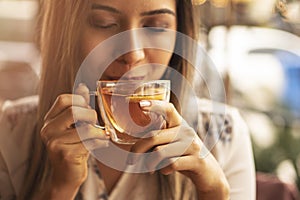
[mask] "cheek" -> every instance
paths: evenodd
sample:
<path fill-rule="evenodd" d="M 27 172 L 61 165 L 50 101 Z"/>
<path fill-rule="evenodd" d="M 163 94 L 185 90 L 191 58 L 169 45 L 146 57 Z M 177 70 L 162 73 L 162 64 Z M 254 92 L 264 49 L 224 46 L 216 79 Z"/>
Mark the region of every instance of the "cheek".
<path fill-rule="evenodd" d="M 86 25 L 83 32 L 81 37 L 80 42 L 81 47 L 80 52 L 81 57 L 85 58 L 94 50 L 98 51 L 106 49 L 105 50 L 105 52 L 108 52 L 108 47 L 103 47 L 105 46 L 100 44 L 103 44 L 103 40 L 104 41 L 110 37 L 111 37 L 111 35 L 101 32 L 98 30 L 89 26 L 90 25 Z M 100 49 L 99 47 L 100 45 Z"/>
<path fill-rule="evenodd" d="M 150 79 L 159 79 L 162 77 L 166 70 L 169 65 L 170 60 L 172 56 L 172 52 L 168 52 L 163 50 L 147 50 L 148 58 L 148 62 L 154 64 L 154 65 L 152 68 L 151 72 L 149 72 L 150 76 Z"/>
<path fill-rule="evenodd" d="M 78 77 L 91 89 L 95 87 L 95 83 L 99 78 L 100 74 L 103 74 L 104 67 L 108 64 L 106 64 L 110 59 L 109 55 L 111 55 L 110 51 L 107 47 L 103 47 L 102 42 L 107 38 L 97 32 L 87 28 L 82 35 L 81 39 L 80 40 L 80 46 L 79 55 L 82 61 L 80 69 L 80 73 Z"/>
<path fill-rule="evenodd" d="M 148 50 L 150 51 L 146 54 L 148 54 L 149 62 L 154 63 L 158 63 L 164 65 L 168 65 L 172 56 L 172 52 L 170 52 L 163 50 Z"/>
<path fill-rule="evenodd" d="M 91 31 L 86 30 L 82 36 L 81 40 L 80 41 L 81 46 L 80 53 L 81 57 L 84 59 L 88 56 L 91 51 L 101 42 L 101 38 L 98 38 L 93 35 Z"/>

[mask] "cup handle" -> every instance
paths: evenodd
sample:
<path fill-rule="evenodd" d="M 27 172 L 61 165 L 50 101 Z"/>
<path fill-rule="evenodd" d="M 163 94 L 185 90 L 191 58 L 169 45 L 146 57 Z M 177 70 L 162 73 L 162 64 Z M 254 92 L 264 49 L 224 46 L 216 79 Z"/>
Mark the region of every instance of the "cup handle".
<path fill-rule="evenodd" d="M 92 126 L 94 126 L 96 128 L 103 130 L 105 130 L 105 127 L 97 124 L 92 124 Z M 90 90 L 89 95 L 95 97 L 97 94 L 97 92 L 95 91 L 91 91 Z"/>
<path fill-rule="evenodd" d="M 94 126 L 96 128 L 103 130 L 105 130 L 105 128 L 106 127 L 95 124 L 92 124 L 92 126 Z"/>

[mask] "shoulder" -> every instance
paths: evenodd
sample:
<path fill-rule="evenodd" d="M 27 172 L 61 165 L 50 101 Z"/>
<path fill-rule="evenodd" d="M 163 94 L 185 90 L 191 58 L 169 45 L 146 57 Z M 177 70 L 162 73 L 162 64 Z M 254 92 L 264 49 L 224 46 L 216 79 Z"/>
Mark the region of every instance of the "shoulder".
<path fill-rule="evenodd" d="M 227 178 L 231 188 L 231 199 L 242 199 L 246 197 L 249 199 L 255 199 L 255 169 L 250 135 L 246 124 L 239 113 L 238 109 L 224 104 L 202 99 L 198 99 L 199 115 L 198 131 L 200 136 L 208 150 L 214 155 L 224 172 Z"/>
<path fill-rule="evenodd" d="M 15 100 L 8 100 L 4 102 L 1 108 L 0 113 L 0 143 L 6 141 L 10 139 L 15 139 L 20 140 L 20 137 L 26 136 L 26 132 L 32 129 L 36 122 L 37 116 L 37 112 L 38 98 L 36 95 L 27 97 Z"/>
<path fill-rule="evenodd" d="M 27 97 L 15 100 L 8 100 L 4 102 L 1 108 L 0 113 L 0 138 L 8 138 L 13 135 L 11 134 L 7 134 L 10 133 L 18 131 L 16 130 L 21 130 L 25 131 L 23 128 L 29 129 L 31 125 L 36 122 L 36 118 L 38 101 L 38 96 L 30 96 L 28 97 Z"/>
<path fill-rule="evenodd" d="M 18 192 L 22 186 L 24 176 L 26 172 L 28 159 L 29 159 L 29 150 L 30 152 L 32 138 L 37 119 L 36 114 L 37 112 L 38 98 L 39 97 L 35 96 L 28 97 L 12 101 L 6 101 L 2 106 L 0 112 L 0 181 L 2 186 L 4 182 L 7 187 L 0 187 L 0 195 L 13 195 L 12 191 Z"/>
<path fill-rule="evenodd" d="M 13 101 L 5 101 L 1 108 L 0 121 L 0 155 L 1 153 L 0 165 L 6 167 L 2 167 L 0 172 L 2 175 L 6 173 L 5 177 L 10 177 L 13 186 L 15 191 L 18 191 L 21 186 L 23 177 L 25 173 L 30 151 L 32 138 L 37 120 L 37 116 L 36 118 L 38 100 L 37 96 L 32 96 L 24 98 Z M 0 176 L 2 182 L 2 178 L 5 176 Z M 2 193 L 2 187 L 0 193 Z"/>
<path fill-rule="evenodd" d="M 28 138 L 32 133 L 37 121 L 37 114 L 38 96 L 29 96 L 21 99 L 10 101 L 12 100 L 5 101 L 1 108 L 0 115 L 0 149 L 3 154 L 4 148 L 10 144 L 10 145 L 14 144 L 14 147 L 21 148 L 24 143 L 28 140 Z"/>
<path fill-rule="evenodd" d="M 29 97 L 23 98 L 13 101 L 9 100 L 5 102 L 1 108 L 0 119 L 0 150 L 3 151 L 3 147 L 8 145 L 10 141 L 16 145 L 16 147 L 22 147 L 17 144 L 23 143 L 32 132 L 36 123 L 37 116 L 37 112 L 38 96 L 31 96 Z"/>
<path fill-rule="evenodd" d="M 22 98 L 15 100 L 9 100 L 5 101 L 1 107 L 0 114 L 0 123 L 4 121 L 9 122 L 11 126 L 12 125 L 17 125 L 17 122 L 19 118 L 23 116 L 27 116 L 33 114 L 35 114 L 37 110 L 38 100 L 38 96 L 29 96 L 27 97 Z"/>
<path fill-rule="evenodd" d="M 236 130 L 236 126 L 239 126 L 239 131 L 247 131 L 247 127 L 241 117 L 239 111 L 235 108 L 231 106 L 221 103 L 212 101 L 205 99 L 198 99 L 198 125 L 201 138 L 202 137 L 213 137 L 214 140 L 220 141 L 223 143 L 231 143 L 237 133 Z"/>
<path fill-rule="evenodd" d="M 198 131 L 199 135 L 208 149 L 212 152 L 219 161 L 219 162 L 223 163 L 224 159 L 222 159 L 224 156 L 228 158 L 229 154 L 244 151 L 247 147 L 251 152 L 251 145 L 243 146 L 241 144 L 247 144 L 251 143 L 248 128 L 246 124 L 240 114 L 239 110 L 236 108 L 222 103 L 216 102 L 211 101 L 206 99 L 198 99 Z"/>
<path fill-rule="evenodd" d="M 207 148 L 216 158 L 224 172 L 230 185 L 231 191 L 230 195 L 232 199 L 251 199 L 255 199 L 255 170 L 253 154 L 250 136 L 247 126 L 240 114 L 237 108 L 203 99 L 198 99 L 199 109 L 199 132 L 204 143 Z"/>

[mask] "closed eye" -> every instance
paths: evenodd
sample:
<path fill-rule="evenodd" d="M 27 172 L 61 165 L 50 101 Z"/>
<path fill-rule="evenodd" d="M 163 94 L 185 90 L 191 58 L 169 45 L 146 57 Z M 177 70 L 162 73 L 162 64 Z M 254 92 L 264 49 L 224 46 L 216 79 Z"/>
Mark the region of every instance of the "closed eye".
<path fill-rule="evenodd" d="M 97 17 L 90 17 L 89 20 L 90 25 L 96 28 L 105 29 L 113 28 L 118 26 L 118 24 L 113 20 L 105 20 L 100 18 L 100 19 L 95 18 Z"/>
<path fill-rule="evenodd" d="M 95 24 L 93 25 L 98 28 L 107 29 L 112 28 L 117 26 L 117 24 L 109 24 L 105 25 Z"/>
<path fill-rule="evenodd" d="M 146 29 L 152 32 L 167 32 L 168 29 L 163 27 L 149 27 L 145 26 Z"/>

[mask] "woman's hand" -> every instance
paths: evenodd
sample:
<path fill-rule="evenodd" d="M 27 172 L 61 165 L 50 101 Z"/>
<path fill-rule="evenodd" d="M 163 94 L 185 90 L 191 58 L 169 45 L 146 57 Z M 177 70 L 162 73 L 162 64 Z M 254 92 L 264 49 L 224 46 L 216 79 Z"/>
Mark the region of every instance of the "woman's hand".
<path fill-rule="evenodd" d="M 77 90 L 80 95 L 76 94 L 75 95 L 67 94 L 60 95 L 56 100 L 54 104 L 44 118 L 44 122 L 45 122 L 40 134 L 43 142 L 45 144 L 51 166 L 52 172 L 51 180 L 49 180 L 50 188 L 51 188 L 48 195 L 53 197 L 57 195 L 63 199 L 74 198 L 80 186 L 85 180 L 87 176 L 87 161 L 89 156 L 89 152 L 87 149 L 92 150 L 98 148 L 102 148 L 107 146 L 109 141 L 104 131 L 94 127 L 92 124 L 96 124 L 97 120 L 97 114 L 88 104 L 88 89 L 81 84 Z"/>
<path fill-rule="evenodd" d="M 152 153 L 146 157 L 146 165 L 150 172 L 151 171 L 159 170 L 163 174 L 167 175 L 176 171 L 181 172 L 192 180 L 196 187 L 199 199 L 229 199 L 229 186 L 224 174 L 218 163 L 210 152 L 206 150 L 201 140 L 193 129 L 185 122 L 172 104 L 159 101 L 150 101 L 152 102 L 143 105 L 151 105 L 149 106 L 143 107 L 144 110 L 158 113 L 163 115 L 167 124 L 167 128 L 162 130 L 150 132 L 150 137 L 141 139 L 132 146 L 131 151 L 133 153 L 144 153 L 152 150 Z M 128 163 L 131 164 L 135 163 L 138 158 L 136 157 L 128 157 Z"/>

